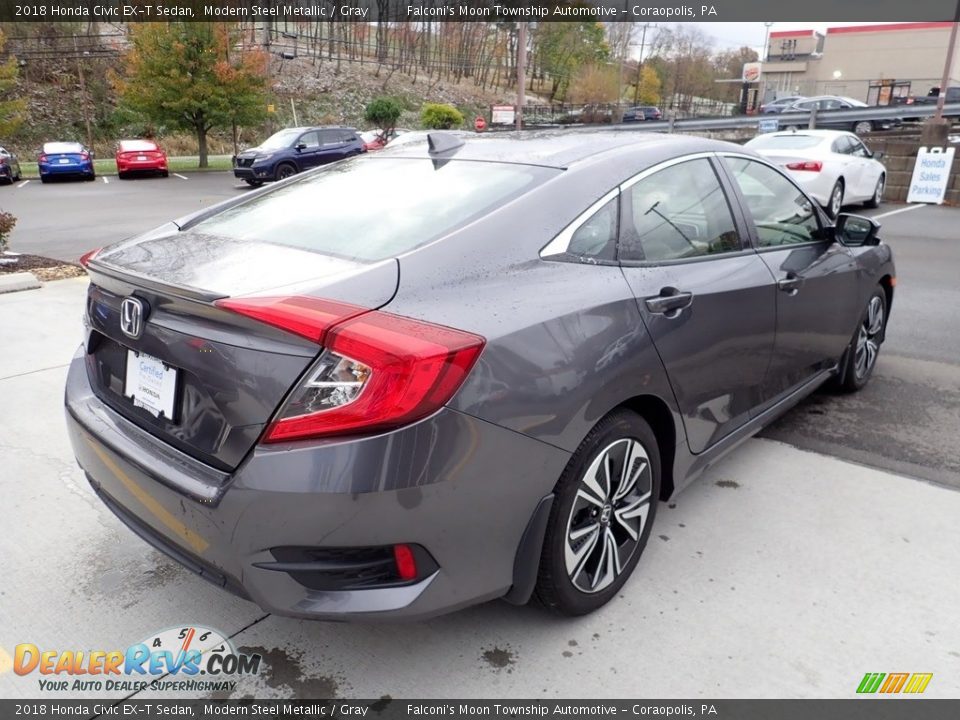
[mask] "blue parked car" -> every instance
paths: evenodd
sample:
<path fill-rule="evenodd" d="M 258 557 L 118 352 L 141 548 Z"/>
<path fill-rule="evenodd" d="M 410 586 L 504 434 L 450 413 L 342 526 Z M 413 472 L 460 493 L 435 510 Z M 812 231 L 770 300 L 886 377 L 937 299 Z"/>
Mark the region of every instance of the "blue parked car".
<path fill-rule="evenodd" d="M 307 169 L 364 153 L 364 143 L 355 129 L 342 127 L 300 127 L 284 129 L 272 135 L 260 145 L 242 152 L 233 158 L 234 175 L 255 187 L 267 181 L 282 180 Z"/>
<path fill-rule="evenodd" d="M 95 172 L 93 158 L 93 152 L 80 143 L 76 142 L 49 142 L 44 144 L 41 153 L 38 158 L 38 163 L 41 182 L 46 183 L 54 177 L 61 176 L 81 177 L 85 180 L 91 181 L 95 179 Z"/>

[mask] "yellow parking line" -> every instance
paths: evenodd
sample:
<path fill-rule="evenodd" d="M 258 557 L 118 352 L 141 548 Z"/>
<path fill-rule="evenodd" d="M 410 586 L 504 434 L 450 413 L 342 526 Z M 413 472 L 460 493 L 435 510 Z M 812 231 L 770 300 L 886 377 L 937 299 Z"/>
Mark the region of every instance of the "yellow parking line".
<path fill-rule="evenodd" d="M 0 676 L 13 668 L 13 661 L 11 657 L 1 645 L 0 648 Z"/>
<path fill-rule="evenodd" d="M 165 525 L 194 549 L 198 554 L 203 552 L 209 545 L 208 541 L 198 534 L 184 525 L 133 480 L 95 443 L 89 438 L 84 438 L 103 463 L 141 503 Z"/>

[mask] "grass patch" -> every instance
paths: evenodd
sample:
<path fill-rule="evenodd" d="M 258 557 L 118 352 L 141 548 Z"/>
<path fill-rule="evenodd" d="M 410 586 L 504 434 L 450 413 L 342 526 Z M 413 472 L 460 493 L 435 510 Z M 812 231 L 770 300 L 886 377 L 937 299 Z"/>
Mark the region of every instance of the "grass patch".
<path fill-rule="evenodd" d="M 182 157 L 168 157 L 168 168 L 170 172 L 199 172 L 199 156 L 184 156 Z M 232 169 L 231 155 L 209 155 L 208 160 L 208 166 L 201 171 L 227 171 Z M 95 172 L 99 175 L 117 175 L 117 170 L 114 158 L 95 158 L 94 163 Z M 21 161 L 20 165 L 23 179 L 39 179 L 38 163 Z"/>

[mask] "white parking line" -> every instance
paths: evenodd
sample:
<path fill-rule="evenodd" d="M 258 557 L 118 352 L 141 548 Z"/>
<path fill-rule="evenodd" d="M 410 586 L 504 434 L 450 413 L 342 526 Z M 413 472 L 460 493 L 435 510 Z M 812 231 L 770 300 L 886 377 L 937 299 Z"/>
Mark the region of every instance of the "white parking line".
<path fill-rule="evenodd" d="M 18 185 L 18 188 L 21 188 L 28 184 L 30 182 L 29 178 L 28 180 L 25 180 Z"/>
<path fill-rule="evenodd" d="M 922 208 L 927 206 L 924 204 L 915 204 L 902 208 L 884 213 L 872 216 L 877 219 L 887 217 L 898 214 Z"/>
<path fill-rule="evenodd" d="M 104 183 L 105 184 L 109 184 L 109 181 L 107 177 L 103 176 L 102 179 Z"/>
<path fill-rule="evenodd" d="M 185 176 L 178 173 L 173 173 L 174 176 L 179 178 L 183 180 L 189 180 L 189 178 Z"/>

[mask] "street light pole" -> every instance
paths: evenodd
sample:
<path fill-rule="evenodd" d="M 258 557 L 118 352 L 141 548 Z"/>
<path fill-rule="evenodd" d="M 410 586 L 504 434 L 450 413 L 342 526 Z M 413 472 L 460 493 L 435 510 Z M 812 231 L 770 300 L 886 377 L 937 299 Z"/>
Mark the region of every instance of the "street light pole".
<path fill-rule="evenodd" d="M 766 62 L 768 57 L 770 28 L 775 23 L 771 22 L 764 22 L 765 30 L 765 37 L 763 49 L 763 53 L 761 59 L 762 62 Z"/>
<path fill-rule="evenodd" d="M 527 23 L 522 21 L 519 25 L 518 40 L 517 73 L 517 110 L 515 115 L 516 127 L 518 131 L 522 129 L 523 115 L 523 108 L 525 101 L 526 63 L 527 41 Z"/>
<path fill-rule="evenodd" d="M 645 23 L 641 26 L 642 32 L 640 49 L 640 53 L 637 64 L 637 71 L 634 101 L 634 105 L 639 105 L 639 101 L 641 81 L 642 77 L 643 57 L 646 33 L 647 29 L 655 27 L 655 23 Z"/>

